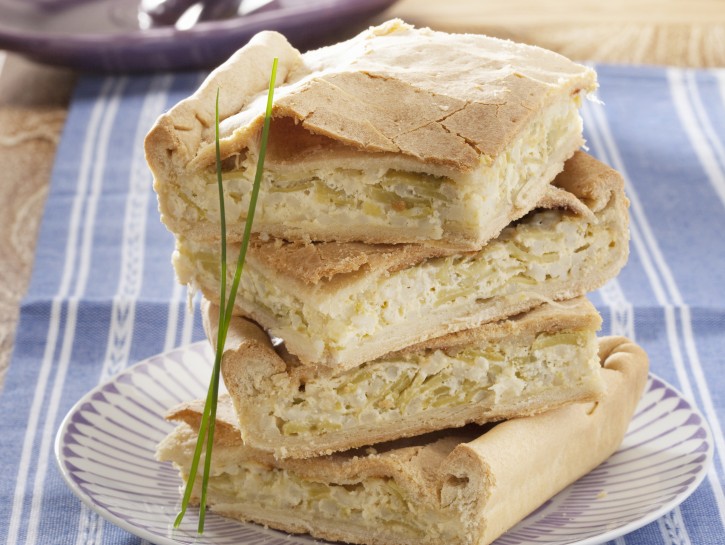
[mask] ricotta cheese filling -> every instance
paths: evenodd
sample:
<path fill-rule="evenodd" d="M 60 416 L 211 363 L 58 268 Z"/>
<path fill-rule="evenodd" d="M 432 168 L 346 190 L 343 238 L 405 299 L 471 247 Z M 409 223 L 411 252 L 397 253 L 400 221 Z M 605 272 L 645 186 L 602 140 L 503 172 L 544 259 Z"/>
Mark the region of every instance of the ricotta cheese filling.
<path fill-rule="evenodd" d="M 293 167 L 266 162 L 255 217 L 255 229 L 278 236 L 290 226 L 301 233 L 339 235 L 341 226 L 350 231 L 353 238 L 365 241 L 371 228 L 384 229 L 402 241 L 437 240 L 444 238 L 479 241 L 490 236 L 486 231 L 492 217 L 504 215 L 501 209 L 519 207 L 534 183 L 543 185 L 542 178 L 550 179 L 560 171 L 566 158 L 557 156 L 563 148 L 573 150 L 581 144 L 582 123 L 578 110 L 580 98 L 577 94 L 554 103 L 537 115 L 521 132 L 506 150 L 493 159 L 484 156 L 478 168 L 471 172 L 454 176 L 433 174 L 390 167 L 390 158 L 365 155 L 366 168 L 355 168 L 354 160 L 342 168 L 317 161 L 300 161 Z M 167 207 L 174 220 L 196 226 L 203 222 L 219 223 L 219 206 L 216 170 L 181 176 L 175 189 L 167 192 Z M 258 157 L 248 153 L 225 159 L 226 170 L 223 175 L 226 198 L 225 210 L 231 237 L 240 236 L 248 207 Z M 194 239 L 194 230 L 189 230 L 183 236 Z"/>
<path fill-rule="evenodd" d="M 475 405 L 487 410 L 494 416 L 503 410 L 534 401 L 543 394 L 576 392 L 596 390 L 599 384 L 597 342 L 594 330 L 569 330 L 535 335 L 523 342 L 499 340 L 470 345 L 463 348 L 406 353 L 379 359 L 330 378 L 316 378 L 301 384 L 284 373 L 274 375 L 265 384 L 265 390 L 240 402 L 248 407 L 257 427 L 262 428 L 267 439 L 276 444 L 280 435 L 313 437 L 337 430 L 351 431 L 362 426 L 436 413 L 441 410 Z"/>
<path fill-rule="evenodd" d="M 499 236 L 477 252 L 430 259 L 416 266 L 371 278 L 365 276 L 341 289 L 308 293 L 303 289 L 291 289 L 248 263 L 242 276 L 236 304 L 238 313 L 264 315 L 274 323 L 264 324 L 273 335 L 283 338 L 292 352 L 319 363 L 327 354 L 343 354 L 387 331 L 418 323 L 428 323 L 450 311 L 499 297 L 540 298 L 539 293 L 549 288 L 563 289 L 586 273 L 608 265 L 613 255 L 617 254 L 618 228 L 615 209 L 606 208 L 595 223 L 560 209 L 535 211 L 507 227 Z M 178 240 L 174 263 L 180 281 L 213 295 L 219 284 L 219 255 L 202 243 Z M 234 259 L 235 251 L 229 251 L 230 259 Z M 230 279 L 234 267 L 229 266 Z"/>
<path fill-rule="evenodd" d="M 424 538 L 428 541 L 439 539 L 461 539 L 461 514 L 453 507 L 439 508 L 409 499 L 404 489 L 391 477 L 365 477 L 356 482 L 328 483 L 306 479 L 287 469 L 267 466 L 251 460 L 245 460 L 236 464 L 226 464 L 221 468 L 213 468 L 208 484 L 208 493 L 212 503 L 212 510 L 219 510 L 222 514 L 244 518 L 254 518 L 255 513 L 264 513 L 268 517 L 283 514 L 285 518 L 293 517 L 302 520 L 329 521 L 337 524 L 344 519 L 346 525 L 363 530 L 383 527 L 386 534 L 400 535 L 410 538 Z M 181 467 L 176 463 L 186 483 L 191 456 Z M 182 426 L 183 433 L 193 435 L 189 427 Z M 201 481 L 199 477 L 195 488 L 200 489 Z"/>

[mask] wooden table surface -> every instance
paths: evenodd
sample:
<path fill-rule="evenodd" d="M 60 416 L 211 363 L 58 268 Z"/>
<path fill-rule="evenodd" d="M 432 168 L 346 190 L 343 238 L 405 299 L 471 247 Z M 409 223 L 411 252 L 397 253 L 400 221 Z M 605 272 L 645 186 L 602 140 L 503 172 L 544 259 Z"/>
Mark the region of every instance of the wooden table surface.
<path fill-rule="evenodd" d="M 416 25 L 457 32 L 478 32 L 538 45 L 558 51 L 576 60 L 589 60 L 601 62 L 670 65 L 697 67 L 725 67 L 725 0 L 711 0 L 539 0 L 401 0 L 371 23 L 398 16 Z M 3 196 L 0 200 L 0 355 L 0 388 L 9 362 L 17 320 L 19 303 L 27 288 L 33 261 L 36 237 L 42 214 L 55 151 L 65 119 L 67 106 L 76 76 L 71 70 L 32 63 L 15 54 L 0 52 L 0 186 Z"/>

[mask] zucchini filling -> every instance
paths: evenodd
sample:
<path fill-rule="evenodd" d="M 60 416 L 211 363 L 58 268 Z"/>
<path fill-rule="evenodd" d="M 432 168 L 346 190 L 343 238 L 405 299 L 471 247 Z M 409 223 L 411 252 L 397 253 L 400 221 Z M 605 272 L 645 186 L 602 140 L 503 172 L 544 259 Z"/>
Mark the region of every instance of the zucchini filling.
<path fill-rule="evenodd" d="M 307 232 L 338 227 L 342 223 L 353 230 L 380 227 L 408 232 L 420 229 L 421 235 L 412 240 L 442 238 L 444 232 L 476 238 L 491 216 L 505 203 L 515 206 L 524 195 L 529 184 L 539 180 L 549 167 L 554 153 L 581 133 L 581 122 L 578 111 L 579 97 L 575 96 L 554 104 L 537 116 L 506 149 L 494 159 L 483 157 L 478 170 L 450 177 L 384 167 L 382 162 L 363 169 L 297 164 L 294 169 L 280 167 L 271 162 L 266 163 L 255 219 L 258 229 L 275 232 L 271 225 L 294 225 Z M 178 181 L 178 187 L 168 193 L 169 209 L 178 220 L 196 225 L 200 222 L 218 223 L 218 193 L 215 169 L 198 173 L 192 173 Z M 223 177 L 226 196 L 226 218 L 232 230 L 243 225 L 249 203 L 256 162 L 252 153 L 225 158 Z M 180 234 L 193 240 L 194 231 Z"/>
<path fill-rule="evenodd" d="M 255 418 L 261 415 L 261 425 L 270 432 L 287 436 L 315 436 L 342 429 L 353 429 L 362 425 L 424 415 L 428 412 L 467 406 L 475 404 L 487 408 L 499 406 L 509 407 L 523 400 L 531 399 L 554 388 L 581 388 L 597 378 L 597 345 L 594 331 L 562 331 L 539 334 L 525 343 L 511 343 L 495 341 L 454 349 L 404 353 L 370 362 L 334 377 L 309 380 L 303 384 L 297 383 L 287 374 L 274 375 L 264 392 L 246 401 L 254 407 Z"/>
<path fill-rule="evenodd" d="M 595 224 L 559 209 L 533 212 L 508 227 L 495 239 L 478 252 L 431 259 L 416 266 L 380 276 L 358 291 L 355 286 L 326 294 L 315 293 L 309 301 L 302 291 L 283 288 L 265 273 L 248 264 L 242 277 L 237 301 L 238 309 L 260 309 L 275 320 L 274 334 L 288 340 L 301 339 L 321 357 L 324 353 L 340 351 L 374 336 L 384 329 L 431 318 L 431 314 L 495 297 L 526 294 L 534 286 L 559 285 L 574 279 L 584 271 L 601 264 L 611 252 L 616 240 L 615 227 L 603 218 Z M 190 241 L 178 241 L 174 262 L 180 282 L 201 288 L 218 286 L 218 256 L 204 245 Z"/>

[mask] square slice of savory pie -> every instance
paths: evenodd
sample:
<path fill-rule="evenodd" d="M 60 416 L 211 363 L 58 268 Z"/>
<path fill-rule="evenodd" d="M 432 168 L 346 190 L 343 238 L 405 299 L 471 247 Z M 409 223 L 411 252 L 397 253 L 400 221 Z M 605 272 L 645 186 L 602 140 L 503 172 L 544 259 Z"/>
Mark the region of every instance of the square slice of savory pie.
<path fill-rule="evenodd" d="M 459 35 L 414 28 L 396 19 L 366 31 L 348 41 L 301 55 L 279 33 L 263 32 L 211 74 L 196 93 L 161 116 L 146 138 L 146 155 L 155 179 L 162 219 L 174 234 L 187 240 L 206 241 L 219 239 L 219 210 L 216 177 L 214 128 L 216 92 L 220 92 L 221 147 L 229 240 L 240 241 L 255 172 L 272 57 L 280 58 L 268 151 L 254 225 L 254 231 L 287 240 L 358 241 L 373 243 L 423 242 L 477 250 L 506 225 L 532 208 L 565 162 L 582 144 L 581 98 L 597 89 L 594 71 L 547 50 L 478 35 Z"/>
<path fill-rule="evenodd" d="M 618 273 L 628 257 L 628 209 L 622 180 L 616 171 L 578 151 L 539 202 L 540 207 L 505 228 L 502 233 L 479 251 L 462 253 L 446 248 L 417 245 L 369 245 L 357 243 L 297 243 L 255 238 L 250 247 L 235 305 L 235 313 L 252 318 L 272 334 L 285 340 L 287 350 L 306 364 L 352 367 L 423 341 L 517 314 L 539 305 L 544 301 L 570 299 L 598 288 Z M 218 304 L 219 270 L 219 245 L 180 239 L 173 260 L 179 280 L 201 290 L 207 299 Z M 236 249 L 230 246 L 227 259 L 235 259 Z"/>
<path fill-rule="evenodd" d="M 592 305 L 584 297 L 552 305 L 547 303 L 527 313 L 421 343 L 341 372 L 329 367 L 302 365 L 279 344 L 275 345 L 258 326 L 242 318 L 234 318 L 230 324 L 222 364 L 224 381 L 234 404 L 245 444 L 281 457 L 305 458 L 464 425 L 473 422 L 480 424 L 539 413 L 572 402 L 594 400 L 603 392 L 596 335 L 602 321 Z M 212 345 L 216 345 L 219 307 L 206 303 L 203 308 L 205 328 Z"/>
<path fill-rule="evenodd" d="M 368 545 L 487 545 L 566 486 L 593 469 L 618 449 L 646 382 L 648 363 L 644 351 L 627 339 L 610 337 L 600 340 L 600 355 L 606 392 L 597 403 L 572 404 L 542 414 L 505 421 L 488 429 L 477 426 L 439 432 L 378 446 L 304 460 L 280 460 L 243 444 L 232 407 L 220 405 L 207 498 L 212 512 L 244 521 L 251 521 L 288 532 L 310 534 L 317 538 Z M 203 400 L 177 408 L 169 417 L 183 422 L 158 446 L 157 459 L 173 462 L 186 480 L 195 446 Z M 195 487 L 191 500 L 198 503 L 199 481 Z"/>

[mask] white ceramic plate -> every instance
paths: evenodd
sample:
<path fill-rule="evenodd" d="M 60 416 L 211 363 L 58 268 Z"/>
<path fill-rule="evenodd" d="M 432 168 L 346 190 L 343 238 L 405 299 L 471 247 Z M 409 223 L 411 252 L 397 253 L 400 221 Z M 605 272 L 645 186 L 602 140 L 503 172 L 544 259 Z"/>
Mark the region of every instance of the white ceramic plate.
<path fill-rule="evenodd" d="M 63 476 L 74 493 L 89 507 L 111 522 L 140 537 L 160 545 L 196 544 L 205 545 L 314 543 L 310 537 L 295 536 L 210 515 L 203 536 L 196 535 L 196 511 L 190 510 L 180 529 L 173 530 L 172 522 L 179 508 L 179 480 L 177 472 L 168 464 L 157 462 L 154 457 L 156 444 L 174 427 L 163 419 L 163 414 L 177 403 L 205 395 L 211 368 L 211 354 L 205 341 L 142 361 L 89 393 L 74 406 L 65 418 L 57 434 L 55 446 L 56 457 Z M 688 497 L 703 479 L 713 456 L 713 444 L 703 417 L 673 388 L 655 376 L 650 376 L 646 389 L 620 450 L 596 469 L 554 497 L 496 541 L 496 545 L 548 544 L 553 545 L 602 543 L 634 530 L 662 516 Z"/>

